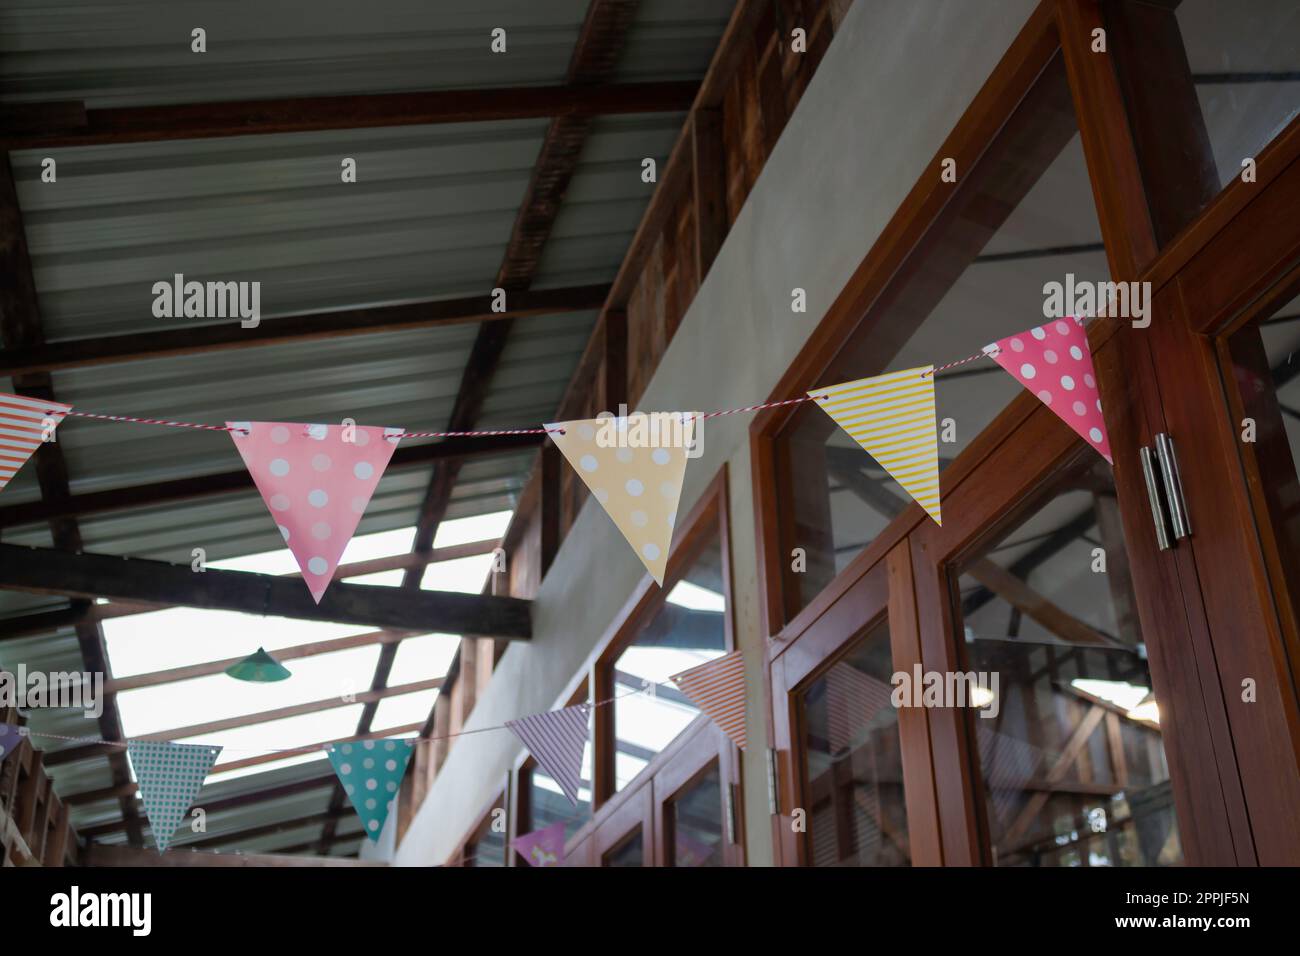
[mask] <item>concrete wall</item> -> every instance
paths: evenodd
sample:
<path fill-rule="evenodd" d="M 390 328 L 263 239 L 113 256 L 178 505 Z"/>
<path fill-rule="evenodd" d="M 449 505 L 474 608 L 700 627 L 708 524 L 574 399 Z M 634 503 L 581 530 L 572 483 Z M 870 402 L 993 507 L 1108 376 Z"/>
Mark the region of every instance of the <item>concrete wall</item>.
<path fill-rule="evenodd" d="M 1033 10 L 1038 0 L 860 0 L 854 3 L 691 306 L 640 404 L 646 410 L 725 409 L 765 399 Z M 587 501 L 535 600 L 534 639 L 511 645 L 470 718 L 469 730 L 552 708 L 645 572 L 597 502 Z M 749 416 L 739 415 L 712 420 L 705 426 L 703 458 L 690 462 L 680 512 L 686 514 L 725 461 L 730 467 L 734 593 L 737 637 L 747 661 L 749 741 L 742 768 L 750 865 L 772 864 L 764 762 L 766 727 L 762 671 L 766 640 L 760 632 L 748 439 Z M 442 864 L 489 801 L 521 751 L 514 737 L 505 730 L 460 740 L 453 749 L 393 860 L 398 865 Z M 791 313 L 791 289 L 806 289 L 808 312 Z"/>

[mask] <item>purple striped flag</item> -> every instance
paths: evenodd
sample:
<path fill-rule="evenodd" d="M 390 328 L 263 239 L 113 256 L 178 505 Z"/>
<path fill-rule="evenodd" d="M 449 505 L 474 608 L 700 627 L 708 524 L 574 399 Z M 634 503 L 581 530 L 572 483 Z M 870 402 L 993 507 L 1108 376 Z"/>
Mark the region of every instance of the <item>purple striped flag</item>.
<path fill-rule="evenodd" d="M 582 704 L 506 722 L 506 726 L 517 736 L 540 765 L 556 782 L 573 805 L 578 805 L 578 790 L 584 749 L 588 739 L 589 704 Z"/>

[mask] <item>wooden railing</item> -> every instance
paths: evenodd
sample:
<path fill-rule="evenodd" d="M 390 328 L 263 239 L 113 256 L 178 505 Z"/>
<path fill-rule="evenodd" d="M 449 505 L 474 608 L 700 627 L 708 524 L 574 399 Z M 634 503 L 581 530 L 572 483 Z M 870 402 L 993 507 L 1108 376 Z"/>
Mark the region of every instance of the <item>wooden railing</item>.
<path fill-rule="evenodd" d="M 52 781 L 44 770 L 42 752 L 32 746 L 30 738 L 22 736 L 16 752 L 8 752 L 0 763 L 0 866 L 56 866 L 75 865 L 78 851 L 77 836 L 70 822 L 69 809 L 54 792 Z M 0 722 L 12 725 L 26 725 L 14 708 L 0 708 Z"/>

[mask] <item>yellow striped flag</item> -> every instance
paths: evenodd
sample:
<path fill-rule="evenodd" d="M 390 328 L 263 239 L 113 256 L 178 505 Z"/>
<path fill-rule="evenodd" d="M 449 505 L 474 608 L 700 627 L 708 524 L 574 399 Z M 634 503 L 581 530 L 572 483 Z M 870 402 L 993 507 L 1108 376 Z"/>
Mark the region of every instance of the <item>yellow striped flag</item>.
<path fill-rule="evenodd" d="M 884 468 L 938 524 L 941 520 L 933 365 L 928 365 L 816 389 L 809 392 L 823 410 Z"/>

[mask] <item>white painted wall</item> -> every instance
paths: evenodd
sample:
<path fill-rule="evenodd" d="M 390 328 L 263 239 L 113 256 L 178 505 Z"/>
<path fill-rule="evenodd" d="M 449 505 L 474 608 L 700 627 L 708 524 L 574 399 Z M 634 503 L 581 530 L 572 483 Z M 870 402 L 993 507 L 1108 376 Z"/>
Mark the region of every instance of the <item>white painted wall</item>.
<path fill-rule="evenodd" d="M 743 208 L 640 403 L 644 410 L 725 409 L 764 400 L 774 386 L 1031 13 L 1038 0 L 856 0 Z M 510 645 L 470 718 L 468 730 L 552 708 L 645 572 L 599 504 L 587 500 L 534 601 L 534 639 Z M 686 514 L 725 461 L 730 465 L 734 605 L 737 637 L 747 663 L 749 748 L 742 765 L 749 865 L 769 865 L 773 862 L 764 762 L 766 727 L 762 673 L 765 639 L 760 633 L 747 415 L 712 419 L 705 428 L 703 457 L 690 463 L 680 513 Z M 504 730 L 463 739 L 455 745 L 393 859 L 398 866 L 443 863 L 497 790 L 521 750 L 512 734 Z M 790 308 L 793 287 L 807 290 L 808 312 L 794 315 Z"/>

